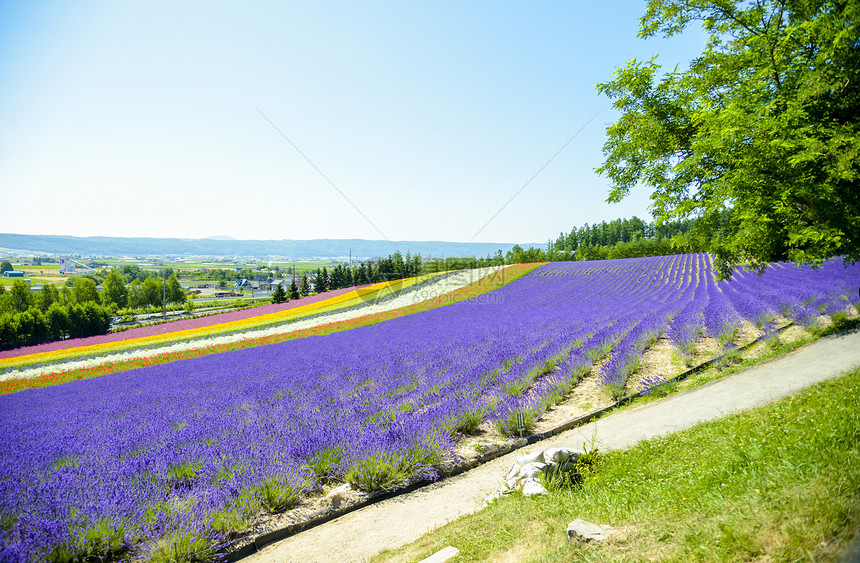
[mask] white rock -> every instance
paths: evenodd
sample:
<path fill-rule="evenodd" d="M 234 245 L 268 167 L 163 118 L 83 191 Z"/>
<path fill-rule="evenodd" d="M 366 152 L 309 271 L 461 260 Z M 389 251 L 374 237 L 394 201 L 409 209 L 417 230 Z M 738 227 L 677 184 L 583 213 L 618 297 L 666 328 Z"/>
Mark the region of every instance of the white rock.
<path fill-rule="evenodd" d="M 522 492 L 524 496 L 529 497 L 537 495 L 544 495 L 549 493 L 542 484 L 535 479 L 526 479 L 523 487 Z"/>
<path fill-rule="evenodd" d="M 347 500 L 352 495 L 353 491 L 351 485 L 347 483 L 333 489 L 329 493 L 325 495 L 325 499 L 332 505 L 337 505 L 342 503 Z"/>
<path fill-rule="evenodd" d="M 542 473 L 547 464 L 541 463 L 529 463 L 521 467 L 519 473 L 519 477 L 523 478 L 532 479 L 537 479 Z"/>
<path fill-rule="evenodd" d="M 516 463 L 522 466 L 532 463 L 545 463 L 544 452 L 540 451 L 538 452 L 526 454 L 516 459 Z"/>
<path fill-rule="evenodd" d="M 577 519 L 569 523 L 567 530 L 569 544 L 575 539 L 583 542 L 595 541 L 604 541 L 615 531 L 611 526 L 594 524 L 581 519 Z"/>
<path fill-rule="evenodd" d="M 488 505 L 504 495 L 508 491 L 503 487 L 497 489 L 485 498 L 485 503 Z"/>
<path fill-rule="evenodd" d="M 457 556 L 461 552 L 456 547 L 448 546 L 419 562 L 420 563 L 444 563 Z"/>
<path fill-rule="evenodd" d="M 550 448 L 544 451 L 544 455 L 545 459 L 549 462 L 550 460 L 557 464 L 565 463 L 569 459 L 570 455 L 570 450 L 563 448 Z"/>

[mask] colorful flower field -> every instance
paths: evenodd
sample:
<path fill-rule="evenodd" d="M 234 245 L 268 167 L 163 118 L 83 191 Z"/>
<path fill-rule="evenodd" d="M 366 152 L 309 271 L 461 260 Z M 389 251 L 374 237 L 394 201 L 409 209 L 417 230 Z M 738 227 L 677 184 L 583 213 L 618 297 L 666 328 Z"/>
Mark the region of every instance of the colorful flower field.
<path fill-rule="evenodd" d="M 418 477 L 434 477 L 441 462 L 451 459 L 456 438 L 486 419 L 509 431 L 517 411 L 532 419 L 571 387 L 598 361 L 604 384 L 611 393 L 622 393 L 649 343 L 666 333 L 680 349 L 706 334 L 730 348 L 741 323 L 753 323 L 765 334 L 785 319 L 809 325 L 819 317 L 856 307 L 860 267 L 831 260 L 818 270 L 775 263 L 760 277 L 742 270 L 729 282 L 715 283 L 709 256 L 701 254 L 594 262 L 555 263 L 525 267 L 491 292 L 465 288 L 460 300 L 447 297 L 400 314 L 356 324 L 355 328 L 207 355 L 0 396 L 0 560 L 162 560 L 183 549 L 203 555 L 247 531 L 256 513 L 282 511 L 326 483 L 345 481 L 365 490 L 388 488 Z"/>
<path fill-rule="evenodd" d="M 260 328 L 264 323 L 253 317 L 247 318 L 246 329 L 214 332 L 192 339 L 187 338 L 186 321 L 168 324 L 178 326 L 178 330 L 160 330 L 164 336 L 160 343 L 134 348 L 127 342 L 139 341 L 136 333 L 117 350 L 111 342 L 102 347 L 91 342 L 102 337 L 87 338 L 85 344 L 73 349 L 74 359 L 68 360 L 67 351 L 61 350 L 53 354 L 45 352 L 22 355 L 24 359 L 36 357 L 43 363 L 34 367 L 7 368 L 0 372 L 0 394 L 49 385 L 214 353 L 278 342 L 311 335 L 319 335 L 373 323 L 468 298 L 501 286 L 533 269 L 535 265 L 516 265 L 426 276 L 372 286 L 370 291 L 362 291 L 360 287 L 311 304 L 296 301 L 302 305 L 278 315 L 281 320 Z M 212 322 L 216 330 L 232 323 Z M 17 362 L 21 358 L 9 358 L 6 362 Z M 264 311 L 265 318 L 273 316 Z"/>
<path fill-rule="evenodd" d="M 415 278 L 402 279 L 365 286 L 342 289 L 306 297 L 292 302 L 186 320 L 139 328 L 92 337 L 53 342 L 35 346 L 0 352 L 0 369 L 31 364 L 154 345 L 247 330 L 280 323 L 348 307 L 375 300 L 384 295 L 404 290 L 443 274 L 433 274 Z"/>

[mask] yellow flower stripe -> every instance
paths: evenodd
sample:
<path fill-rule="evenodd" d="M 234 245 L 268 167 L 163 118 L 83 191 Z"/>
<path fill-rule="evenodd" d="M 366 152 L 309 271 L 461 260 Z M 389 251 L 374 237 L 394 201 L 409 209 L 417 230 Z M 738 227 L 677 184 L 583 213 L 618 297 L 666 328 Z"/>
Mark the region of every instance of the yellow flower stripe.
<path fill-rule="evenodd" d="M 208 326 L 106 343 L 81 346 L 67 349 L 37 353 L 9 358 L 0 359 L 0 368 L 18 367 L 41 362 L 64 360 L 92 354 L 118 351 L 123 349 L 155 345 L 212 335 L 239 330 L 246 330 L 289 320 L 295 320 L 312 315 L 345 308 L 378 298 L 384 294 L 397 292 L 446 272 L 444 272 L 379 283 L 356 289 L 328 299 L 286 310 Z"/>

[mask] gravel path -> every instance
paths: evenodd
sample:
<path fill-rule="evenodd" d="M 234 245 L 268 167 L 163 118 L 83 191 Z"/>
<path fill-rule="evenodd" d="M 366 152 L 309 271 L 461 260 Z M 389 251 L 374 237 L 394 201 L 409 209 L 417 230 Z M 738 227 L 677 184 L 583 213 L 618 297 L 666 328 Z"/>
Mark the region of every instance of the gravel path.
<path fill-rule="evenodd" d="M 749 409 L 794 393 L 818 382 L 835 377 L 851 368 L 860 366 L 860 329 L 817 340 L 784 356 L 665 399 L 604 417 L 596 422 L 532 445 L 526 449 L 535 451 L 557 446 L 581 448 L 596 436 L 598 448 L 603 451 L 628 447 L 639 441 L 688 428 L 699 422 L 721 417 L 731 412 Z M 362 561 L 387 548 L 397 548 L 418 538 L 428 531 L 483 507 L 486 496 L 499 486 L 508 468 L 522 452 L 516 451 L 472 470 L 421 489 L 371 505 L 272 545 L 242 560 L 243 563 L 269 563 L 293 561 Z"/>

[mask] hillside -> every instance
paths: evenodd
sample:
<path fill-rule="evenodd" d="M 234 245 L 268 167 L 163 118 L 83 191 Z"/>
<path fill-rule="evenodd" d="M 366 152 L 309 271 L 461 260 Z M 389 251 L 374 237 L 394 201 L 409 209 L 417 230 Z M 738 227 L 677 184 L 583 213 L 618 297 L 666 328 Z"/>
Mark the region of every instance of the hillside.
<path fill-rule="evenodd" d="M 500 250 L 504 253 L 513 247 L 514 243 L 465 243 L 438 241 L 395 241 L 352 239 L 274 240 L 225 240 L 221 237 L 202 239 L 101 237 L 81 237 L 50 235 L 0 234 L 0 248 L 18 251 L 68 255 L 98 255 L 107 256 L 126 255 L 137 256 L 182 255 L 248 257 L 283 257 L 298 258 L 351 256 L 356 257 L 385 256 L 397 251 L 425 256 L 479 256 L 494 255 Z"/>

